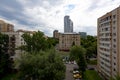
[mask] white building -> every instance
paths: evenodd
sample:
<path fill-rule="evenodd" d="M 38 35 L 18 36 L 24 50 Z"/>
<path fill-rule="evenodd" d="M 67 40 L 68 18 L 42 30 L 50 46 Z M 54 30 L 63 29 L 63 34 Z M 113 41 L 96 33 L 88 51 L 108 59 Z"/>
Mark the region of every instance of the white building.
<path fill-rule="evenodd" d="M 23 54 L 23 51 L 16 49 L 23 45 L 25 45 L 24 38 L 23 40 L 22 36 L 24 33 L 25 32 L 21 32 L 17 31 L 19 32 L 2 32 L 2 34 L 7 34 L 9 37 L 9 53 L 8 51 L 9 55 L 10 53 L 11 59 L 15 60 L 14 59 L 19 57 L 22 52 Z"/>

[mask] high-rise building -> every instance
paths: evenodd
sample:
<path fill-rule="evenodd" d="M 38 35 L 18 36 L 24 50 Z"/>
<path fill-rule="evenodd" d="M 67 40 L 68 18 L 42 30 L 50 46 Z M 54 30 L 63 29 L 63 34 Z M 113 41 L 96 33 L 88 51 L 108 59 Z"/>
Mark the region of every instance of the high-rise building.
<path fill-rule="evenodd" d="M 11 24 L 7 23 L 2 20 L 0 20 L 0 32 L 13 32 L 14 30 L 14 26 Z"/>
<path fill-rule="evenodd" d="M 73 31 L 73 23 L 71 19 L 70 20 L 69 16 L 65 16 L 64 19 L 64 32 L 67 33 L 72 33 Z"/>
<path fill-rule="evenodd" d="M 97 66 L 98 70 L 102 75 L 103 76 L 107 79 L 109 80 L 110 77 L 114 77 L 113 78 L 117 75 L 119 75 L 120 77 L 120 7 L 119 7 L 115 9 L 110 12 L 108 12 L 108 13 L 104 15 L 99 18 L 98 19 L 98 26 L 97 30 L 98 34 L 97 33 L 98 37 L 98 41 L 97 43 L 98 47 L 97 49 L 98 55 L 98 64 Z"/>
<path fill-rule="evenodd" d="M 79 32 L 81 38 L 87 38 L 87 33 L 85 32 Z"/>

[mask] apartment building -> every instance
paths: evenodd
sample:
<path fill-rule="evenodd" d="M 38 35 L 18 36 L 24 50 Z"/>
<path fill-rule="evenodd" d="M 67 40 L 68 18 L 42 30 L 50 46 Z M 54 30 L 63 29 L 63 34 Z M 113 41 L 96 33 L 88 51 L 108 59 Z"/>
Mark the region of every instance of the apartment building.
<path fill-rule="evenodd" d="M 6 21 L 0 20 L 0 32 L 13 32 L 14 30 L 14 26 L 11 24 L 4 22 Z"/>
<path fill-rule="evenodd" d="M 59 50 L 62 51 L 69 51 L 72 46 L 75 45 L 80 46 L 80 35 L 77 33 L 60 33 L 59 38 Z"/>
<path fill-rule="evenodd" d="M 18 50 L 17 48 L 23 45 L 25 45 L 24 38 L 23 40 L 22 35 L 25 33 L 23 32 L 2 32 L 2 34 L 7 34 L 9 37 L 9 48 L 8 52 L 12 60 L 15 60 L 13 59 L 18 58 L 23 51 L 22 50 Z"/>
<path fill-rule="evenodd" d="M 104 15 L 99 18 L 98 19 L 98 25 L 97 29 L 98 35 L 97 33 L 98 37 L 98 41 L 97 44 L 98 46 L 97 48 L 98 52 L 97 50 L 98 54 L 98 63 L 97 67 L 99 72 L 100 72 L 103 77 L 109 80 L 110 77 L 114 77 L 113 78 L 117 75 L 119 75 L 120 77 L 120 7 L 119 7 L 115 9 L 110 12 L 108 12 L 108 13 Z"/>

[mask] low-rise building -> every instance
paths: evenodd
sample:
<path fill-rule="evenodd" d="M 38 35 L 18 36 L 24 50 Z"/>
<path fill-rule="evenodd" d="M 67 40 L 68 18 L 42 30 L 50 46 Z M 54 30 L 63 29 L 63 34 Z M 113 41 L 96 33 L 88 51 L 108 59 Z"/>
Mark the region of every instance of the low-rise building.
<path fill-rule="evenodd" d="M 60 33 L 59 38 L 59 50 L 62 51 L 69 51 L 71 47 L 75 45 L 80 46 L 80 35 L 77 33 Z"/>

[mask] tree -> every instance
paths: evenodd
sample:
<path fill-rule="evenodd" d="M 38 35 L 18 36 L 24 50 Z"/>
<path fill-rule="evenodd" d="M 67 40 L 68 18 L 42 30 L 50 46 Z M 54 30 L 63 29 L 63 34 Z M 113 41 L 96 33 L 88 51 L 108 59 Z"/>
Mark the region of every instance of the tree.
<path fill-rule="evenodd" d="M 50 37 L 49 36 L 47 40 L 48 46 L 48 48 L 50 48 L 54 46 L 57 46 L 55 45 L 59 42 L 58 39 Z"/>
<path fill-rule="evenodd" d="M 88 34 L 87 39 L 81 38 L 81 46 L 83 46 L 86 50 L 87 51 L 86 54 L 86 58 L 89 59 L 89 58 L 97 55 L 97 38 L 95 36 L 91 36 L 89 35 Z"/>
<path fill-rule="evenodd" d="M 8 42 L 9 44 L 9 39 L 8 35 L 5 35 L 0 33 L 0 78 L 1 78 L 11 72 L 12 66 L 10 59 L 10 57 L 8 53 L 8 49 L 9 45 Z"/>
<path fill-rule="evenodd" d="M 58 42 L 59 41 L 54 38 L 49 38 L 51 37 L 45 38 L 43 33 L 39 31 L 37 32 L 32 35 L 28 33 L 23 34 L 22 36 L 24 40 L 26 43 L 26 45 L 23 45 L 18 48 L 21 49 L 22 49 L 28 52 L 39 52 L 40 50 L 44 50 L 49 49 L 54 46 L 58 43 Z"/>
<path fill-rule="evenodd" d="M 118 73 L 115 77 L 116 78 L 110 78 L 110 80 L 120 80 L 120 77 Z"/>
<path fill-rule="evenodd" d="M 55 50 L 49 50 L 45 52 L 42 52 L 44 51 L 30 54 L 29 53 L 22 56 L 21 59 L 17 60 L 17 62 L 19 65 L 19 78 L 23 80 L 28 80 L 32 79 L 37 80 L 60 80 L 64 79 L 65 75 L 65 66 L 62 61 L 63 60 L 59 57 L 60 56 L 56 54 Z"/>
<path fill-rule="evenodd" d="M 79 68 L 82 73 L 85 71 L 86 67 L 85 54 L 86 52 L 84 48 L 80 46 L 73 46 L 70 51 L 70 58 L 77 61 Z"/>
<path fill-rule="evenodd" d="M 28 33 L 23 34 L 22 36 L 24 40 L 26 43 L 27 44 L 21 47 L 28 52 L 34 52 L 32 51 L 39 52 L 40 50 L 44 50 L 48 48 L 48 46 L 46 38 L 45 38 L 43 33 L 39 31 L 37 32 L 32 35 Z M 25 46 L 25 47 L 24 48 L 24 46 Z"/>

